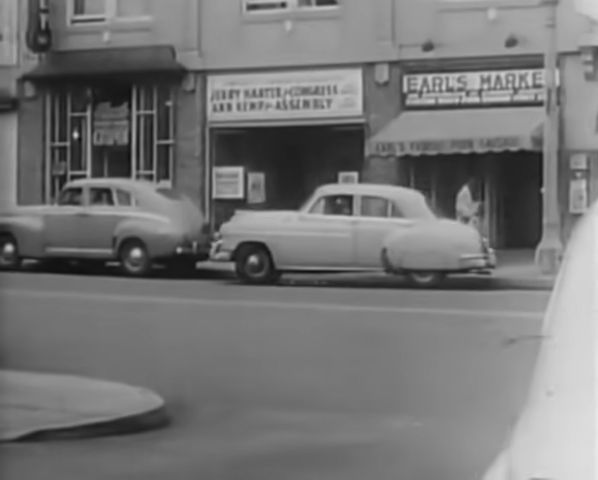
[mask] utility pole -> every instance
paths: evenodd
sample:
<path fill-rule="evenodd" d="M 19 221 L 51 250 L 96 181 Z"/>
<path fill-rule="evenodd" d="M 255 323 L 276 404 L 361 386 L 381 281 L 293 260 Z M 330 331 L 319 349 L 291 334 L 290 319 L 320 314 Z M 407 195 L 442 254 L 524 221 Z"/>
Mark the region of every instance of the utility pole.
<path fill-rule="evenodd" d="M 561 240 L 559 198 L 558 192 L 559 136 L 559 113 L 557 81 L 558 69 L 557 11 L 559 0 L 541 0 L 546 9 L 546 42 L 544 56 L 545 82 L 545 112 L 543 142 L 543 186 L 542 190 L 543 202 L 543 218 L 542 239 L 537 247 L 535 259 L 538 267 L 545 274 L 556 274 L 559 268 L 563 247 Z"/>

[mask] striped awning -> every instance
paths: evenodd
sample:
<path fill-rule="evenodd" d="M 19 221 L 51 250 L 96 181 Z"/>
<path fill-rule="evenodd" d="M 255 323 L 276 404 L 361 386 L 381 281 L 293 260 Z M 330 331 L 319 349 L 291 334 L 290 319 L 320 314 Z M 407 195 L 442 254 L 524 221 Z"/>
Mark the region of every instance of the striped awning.
<path fill-rule="evenodd" d="M 541 107 L 511 107 L 502 108 L 420 111 L 408 111 L 394 119 L 384 128 L 366 142 L 366 156 L 410 156 L 477 153 L 512 151 L 541 151 L 544 111 Z"/>

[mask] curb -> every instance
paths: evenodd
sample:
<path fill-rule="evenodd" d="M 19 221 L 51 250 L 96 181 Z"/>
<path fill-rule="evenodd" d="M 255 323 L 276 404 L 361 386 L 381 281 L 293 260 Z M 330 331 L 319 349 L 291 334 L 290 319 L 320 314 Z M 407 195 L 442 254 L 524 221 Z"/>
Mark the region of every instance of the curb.
<path fill-rule="evenodd" d="M 43 429 L 19 436 L 11 440 L 0 440 L 0 443 L 18 443 L 75 440 L 127 435 L 140 434 L 149 431 L 165 428 L 171 424 L 171 419 L 164 405 L 154 410 L 131 416 L 109 421 L 97 422 L 79 426 L 60 428 L 53 428 Z"/>
<path fill-rule="evenodd" d="M 165 427 L 171 423 L 164 400 L 160 396 L 148 389 L 109 381 L 92 379 L 80 376 L 8 370 L 0 370 L 0 381 L 2 392 L 0 399 L 0 443 L 78 439 L 139 433 Z"/>
<path fill-rule="evenodd" d="M 350 274 L 346 273 L 330 274 L 317 274 L 302 273 L 298 274 L 286 274 L 278 284 L 282 286 L 350 286 L 367 288 L 372 287 L 392 287 L 411 289 L 401 277 L 393 277 L 382 274 Z M 545 276 L 505 275 L 495 273 L 487 276 L 469 276 L 461 275 L 449 276 L 447 283 L 439 289 L 463 286 L 485 287 L 502 289 L 537 290 L 552 290 L 556 277 Z M 233 268 L 202 266 L 197 269 L 201 278 L 232 280 L 237 280 Z"/>

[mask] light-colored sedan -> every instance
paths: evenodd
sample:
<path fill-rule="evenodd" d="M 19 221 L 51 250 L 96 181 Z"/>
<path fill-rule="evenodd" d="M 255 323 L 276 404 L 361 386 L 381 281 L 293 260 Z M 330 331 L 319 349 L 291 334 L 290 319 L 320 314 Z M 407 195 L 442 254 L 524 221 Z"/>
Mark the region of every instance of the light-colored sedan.
<path fill-rule="evenodd" d="M 154 263 L 165 263 L 169 266 L 187 270 L 194 268 L 197 261 L 204 260 L 209 256 L 210 237 L 200 212 L 188 198 L 171 189 L 162 188 L 153 183 L 123 179 L 85 179 L 68 182 L 61 192 L 56 203 L 52 205 L 22 206 L 0 214 L 0 269 L 16 269 L 24 258 L 56 262 L 77 261 L 94 263 L 98 262 L 119 261 L 123 272 L 132 276 L 141 276 L 148 273 Z"/>
<path fill-rule="evenodd" d="M 250 283 L 272 283 L 284 272 L 335 272 L 385 270 L 407 274 L 416 284 L 430 286 L 448 271 L 459 272 L 485 271 L 494 267 L 493 253 L 488 249 L 479 233 L 471 227 L 449 220 L 438 219 L 430 209 L 424 196 L 416 190 L 397 186 L 373 184 L 330 184 L 319 187 L 299 211 L 237 211 L 231 219 L 220 227 L 220 239 L 215 243 L 212 254 L 214 260 L 235 262 L 237 274 L 241 280 Z M 432 243 L 417 244 L 412 241 L 426 235 L 435 235 L 442 240 L 433 242 L 439 252 L 434 252 L 434 259 L 452 258 L 435 264 L 422 257 Z M 411 259 L 407 262 L 394 264 L 395 240 L 401 236 L 406 238 L 405 251 Z M 472 262 L 473 257 L 483 259 L 485 262 Z M 385 246 L 389 249 L 388 254 L 382 255 Z M 392 239 L 390 244 L 385 243 L 388 237 Z"/>

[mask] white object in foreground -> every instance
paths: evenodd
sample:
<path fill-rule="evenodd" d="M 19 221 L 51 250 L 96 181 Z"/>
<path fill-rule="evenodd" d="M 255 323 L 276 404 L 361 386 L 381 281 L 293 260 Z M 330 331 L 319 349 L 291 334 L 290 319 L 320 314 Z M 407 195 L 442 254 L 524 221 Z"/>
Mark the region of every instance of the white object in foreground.
<path fill-rule="evenodd" d="M 526 404 L 507 444 L 486 474 L 483 480 L 583 479 L 598 479 L 598 414 L 598 328 L 598 203 L 596 203 L 577 227 L 570 242 L 545 315 L 541 345 Z"/>

